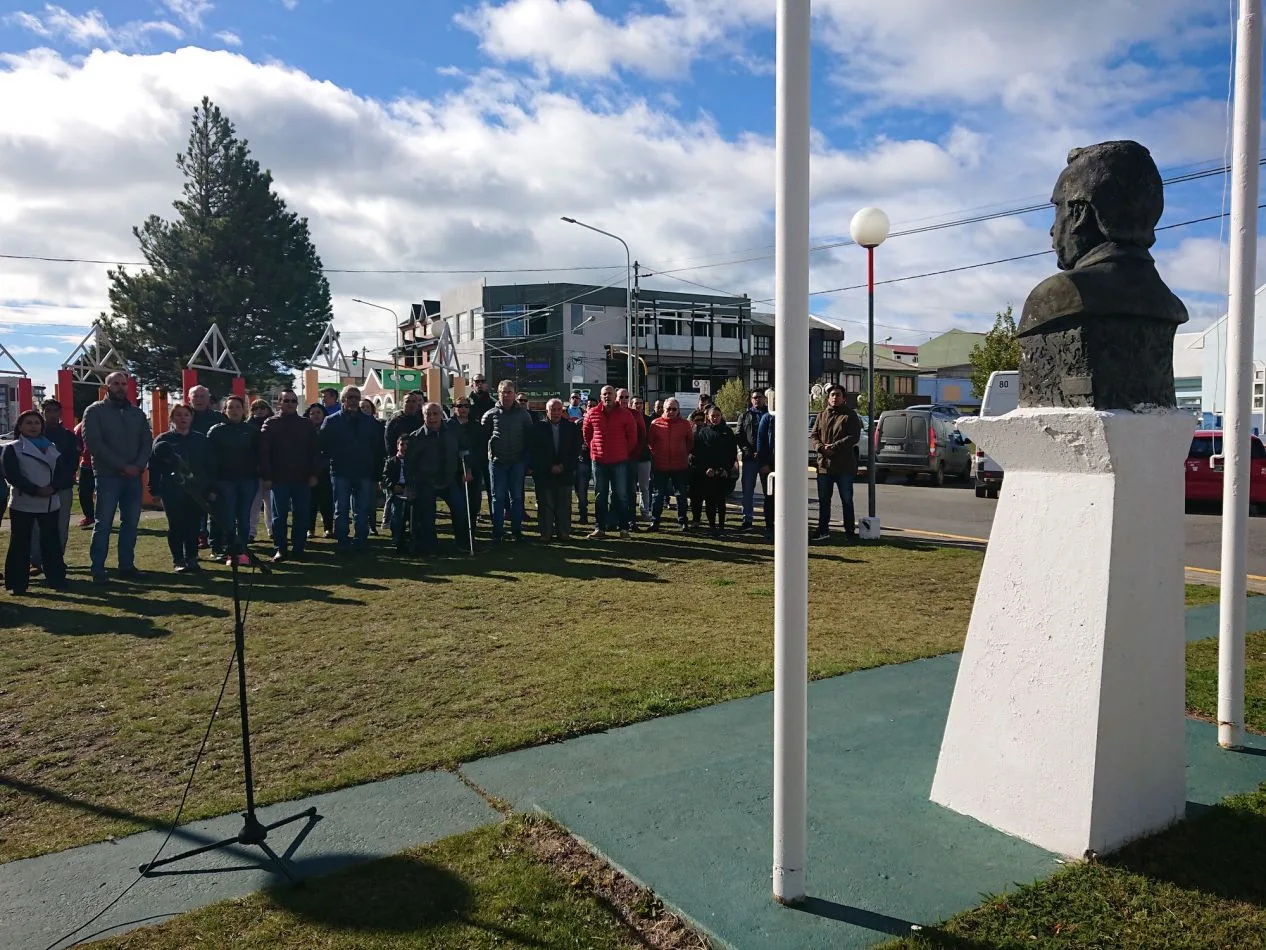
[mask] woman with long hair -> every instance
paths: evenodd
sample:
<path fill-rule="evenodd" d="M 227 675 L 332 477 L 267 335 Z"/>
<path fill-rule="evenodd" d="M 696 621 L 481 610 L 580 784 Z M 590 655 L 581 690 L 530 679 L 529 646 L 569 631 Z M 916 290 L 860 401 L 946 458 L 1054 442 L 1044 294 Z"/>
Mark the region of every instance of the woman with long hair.
<path fill-rule="evenodd" d="M 198 570 L 199 529 L 205 506 L 215 501 L 212 478 L 214 471 L 207 437 L 192 430 L 193 412 L 187 405 L 177 404 L 170 411 L 170 430 L 155 439 L 149 463 L 149 491 L 160 499 L 168 521 L 167 538 L 174 569 L 179 574 Z"/>
<path fill-rule="evenodd" d="M 0 457 L 5 482 L 12 488 L 10 503 L 10 544 L 5 563 L 5 586 L 15 595 L 25 595 L 29 582 L 33 528 L 38 524 L 43 570 L 49 585 L 58 591 L 66 588 L 66 574 L 58 523 L 60 500 L 54 484 L 60 461 L 60 452 L 44 434 L 44 418 L 34 409 L 19 414 L 13 433 L 14 441 L 5 447 Z"/>
<path fill-rule="evenodd" d="M 322 461 L 316 483 L 311 492 L 310 520 L 308 533 L 310 537 L 315 537 L 318 513 L 323 525 L 324 537 L 330 539 L 333 535 L 334 515 L 332 486 L 330 476 L 328 459 L 322 453 Z M 308 409 L 306 414 L 314 429 L 319 432 L 326 417 L 325 410 L 318 404 L 312 404 Z"/>
<path fill-rule="evenodd" d="M 244 550 L 249 538 L 251 507 L 259 488 L 259 429 L 246 419 L 245 399 L 235 394 L 224 398 L 222 409 L 227 421 L 212 426 L 207 435 L 213 469 L 214 490 L 217 497 L 220 523 L 225 546 L 226 563 L 230 563 L 235 556 L 240 566 L 251 563 Z"/>

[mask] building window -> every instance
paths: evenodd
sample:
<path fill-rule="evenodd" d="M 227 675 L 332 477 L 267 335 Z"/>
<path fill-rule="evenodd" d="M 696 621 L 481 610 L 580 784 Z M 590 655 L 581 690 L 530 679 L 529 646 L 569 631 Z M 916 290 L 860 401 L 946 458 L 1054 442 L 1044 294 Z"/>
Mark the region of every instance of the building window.
<path fill-rule="evenodd" d="M 892 390 L 891 376 L 886 375 L 876 377 L 877 388 L 885 392 L 891 392 Z"/>
<path fill-rule="evenodd" d="M 753 370 L 753 388 L 766 389 L 772 385 L 771 370 L 758 368 Z"/>
<path fill-rule="evenodd" d="M 862 378 L 860 374 L 844 374 L 842 378 L 842 384 L 848 392 L 855 393 L 860 393 L 862 390 Z"/>
<path fill-rule="evenodd" d="M 710 334 L 710 323 L 705 315 L 699 315 L 691 314 L 691 319 L 694 337 L 708 337 Z"/>
<path fill-rule="evenodd" d="M 671 336 L 681 335 L 681 327 L 678 313 L 673 312 L 661 313 L 658 318 L 658 332 L 660 335 Z"/>
<path fill-rule="evenodd" d="M 501 311 L 500 331 L 497 335 L 501 337 L 521 337 L 526 335 L 526 323 L 523 315 L 527 310 L 527 306 L 522 304 L 504 305 Z"/>
<path fill-rule="evenodd" d="M 759 357 L 767 357 L 771 355 L 772 349 L 772 337 L 763 335 L 753 337 L 753 355 Z"/>
<path fill-rule="evenodd" d="M 822 345 L 822 355 L 824 360 L 838 360 L 840 353 L 840 342 L 837 340 L 823 340 Z"/>
<path fill-rule="evenodd" d="M 738 335 L 738 327 L 737 323 L 725 322 L 718 323 L 719 329 L 719 337 L 729 339 L 737 339 Z"/>
<path fill-rule="evenodd" d="M 539 336 L 548 333 L 550 310 L 545 308 L 543 304 L 531 304 L 528 309 L 528 314 L 526 318 L 526 334 L 532 336 Z"/>
<path fill-rule="evenodd" d="M 455 332 L 454 337 L 454 343 L 460 343 L 464 338 L 469 339 L 472 337 L 464 331 L 464 326 L 467 322 L 467 313 L 461 312 L 454 317 Z"/>
<path fill-rule="evenodd" d="M 477 307 L 470 312 L 471 330 L 471 340 L 482 340 L 484 337 L 484 328 L 483 307 Z"/>

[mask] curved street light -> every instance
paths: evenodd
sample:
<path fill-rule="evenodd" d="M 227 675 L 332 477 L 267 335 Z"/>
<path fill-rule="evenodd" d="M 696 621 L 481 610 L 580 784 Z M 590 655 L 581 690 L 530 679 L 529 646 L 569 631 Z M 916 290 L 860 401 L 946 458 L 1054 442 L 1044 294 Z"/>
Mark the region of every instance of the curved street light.
<path fill-rule="evenodd" d="M 359 298 L 351 298 L 354 302 L 391 313 L 393 317 L 392 345 L 391 350 L 393 370 L 393 378 L 395 389 L 395 406 L 400 407 L 400 391 L 398 357 L 397 349 L 399 326 L 399 319 L 397 313 L 391 308 Z"/>
<path fill-rule="evenodd" d="M 632 305 L 631 274 L 631 255 L 628 244 L 619 236 L 568 216 L 562 216 L 561 220 L 567 223 L 571 223 L 619 241 L 625 249 L 626 255 L 626 275 L 627 357 L 627 369 L 628 385 L 631 393 L 636 392 L 635 384 L 634 341 L 634 317 Z"/>

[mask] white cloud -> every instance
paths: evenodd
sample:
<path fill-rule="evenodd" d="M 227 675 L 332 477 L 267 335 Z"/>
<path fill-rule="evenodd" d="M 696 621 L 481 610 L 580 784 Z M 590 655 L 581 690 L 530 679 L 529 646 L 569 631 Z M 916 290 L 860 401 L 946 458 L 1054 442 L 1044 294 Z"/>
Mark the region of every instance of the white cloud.
<path fill-rule="evenodd" d="M 46 3 L 40 15 L 20 11 L 7 16 L 7 21 L 46 39 L 61 40 L 83 48 L 101 48 L 127 50 L 143 48 L 149 45 L 151 37 L 161 35 L 178 40 L 183 38 L 183 31 L 175 24 L 165 21 L 132 21 L 113 28 L 99 10 L 93 9 L 80 16 L 75 16 L 62 7 Z"/>
<path fill-rule="evenodd" d="M 242 39 L 238 34 L 232 31 L 225 30 L 214 34 L 214 38 L 220 40 L 224 45 L 232 47 L 240 47 L 242 44 Z"/>
<path fill-rule="evenodd" d="M 286 10 L 291 11 L 295 10 L 299 4 L 299 0 L 281 0 L 282 5 Z"/>
<path fill-rule="evenodd" d="M 669 12 L 662 14 L 629 13 L 620 23 L 600 15 L 588 0 L 511 0 L 501 5 L 483 1 L 478 8 L 456 15 L 455 22 L 479 36 L 483 51 L 501 61 L 527 61 L 545 69 L 569 75 L 591 78 L 604 77 L 622 69 L 661 79 L 686 75 L 692 59 L 704 48 L 725 39 L 728 28 L 768 13 L 767 5 L 755 0 L 668 0 Z M 748 56 L 749 67 L 765 72 L 769 64 Z"/>
<path fill-rule="evenodd" d="M 38 346 L 21 345 L 7 348 L 13 356 L 34 355 L 54 355 L 60 351 L 54 347 L 44 346 Z"/>
<path fill-rule="evenodd" d="M 205 15 L 214 9 L 214 4 L 205 0 L 161 0 L 163 6 L 183 22 L 195 30 L 201 30 Z"/>

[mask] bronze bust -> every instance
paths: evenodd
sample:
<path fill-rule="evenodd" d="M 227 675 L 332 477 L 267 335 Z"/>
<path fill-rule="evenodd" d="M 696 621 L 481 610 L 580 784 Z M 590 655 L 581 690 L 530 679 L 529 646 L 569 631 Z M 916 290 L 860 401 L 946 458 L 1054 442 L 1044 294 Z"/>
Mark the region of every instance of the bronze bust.
<path fill-rule="evenodd" d="M 1161 279 L 1149 252 L 1164 205 L 1162 178 L 1148 150 L 1134 141 L 1113 141 L 1071 150 L 1051 196 L 1056 216 L 1050 233 L 1062 273 L 1049 277 L 1032 290 L 1025 303 L 1017 333 L 1021 351 L 1019 404 L 1023 407 L 1085 407 L 1132 410 L 1139 406 L 1176 407 L 1172 354 L 1176 328 L 1188 319 L 1186 308 Z"/>

